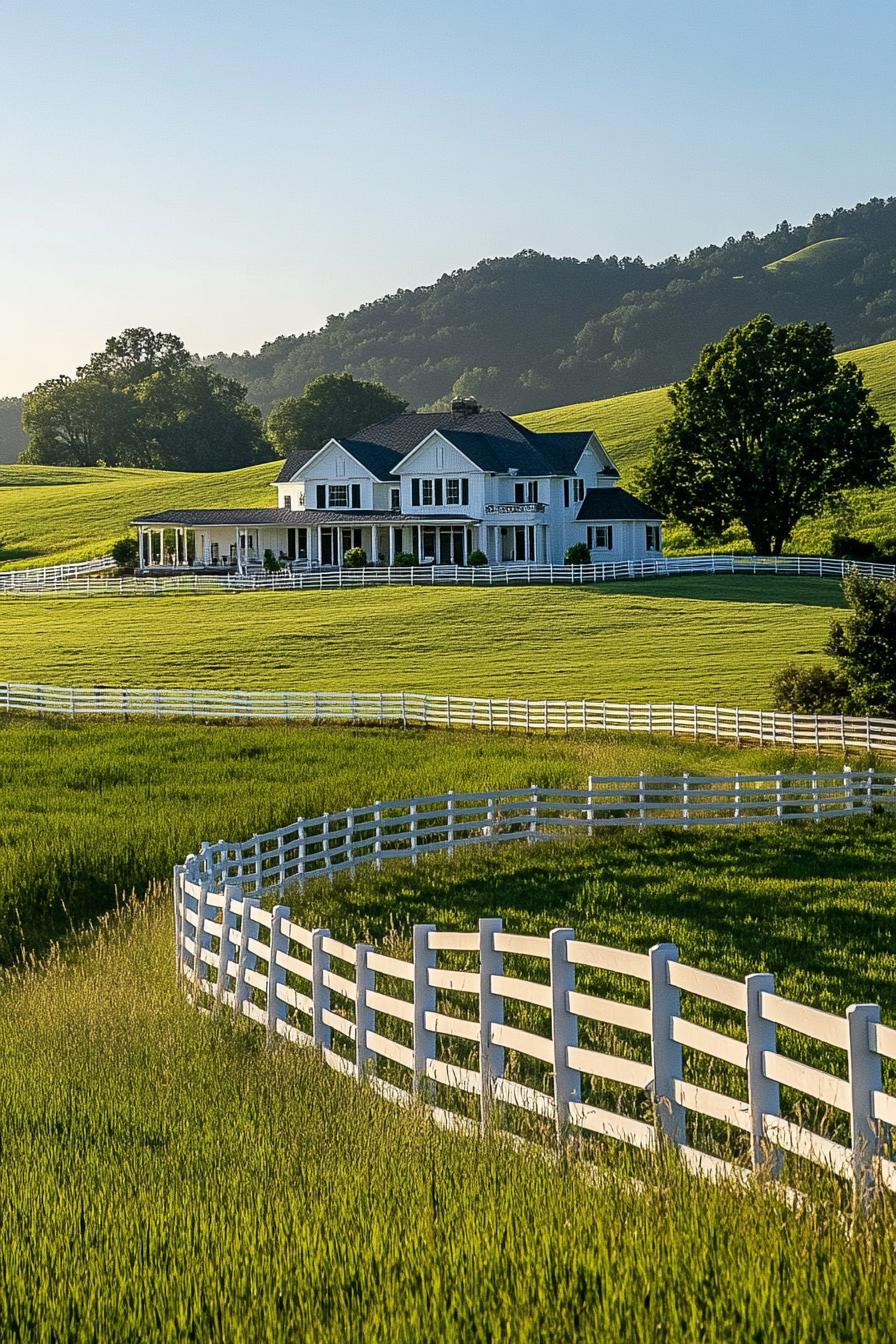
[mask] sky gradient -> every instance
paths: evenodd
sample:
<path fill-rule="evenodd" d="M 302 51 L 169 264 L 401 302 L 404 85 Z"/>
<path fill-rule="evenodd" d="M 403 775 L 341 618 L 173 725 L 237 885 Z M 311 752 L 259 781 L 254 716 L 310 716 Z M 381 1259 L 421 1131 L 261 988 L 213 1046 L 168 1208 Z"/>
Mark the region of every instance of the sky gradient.
<path fill-rule="evenodd" d="M 534 248 L 558 255 L 640 254 L 648 261 L 737 234 L 896 192 L 896 98 L 892 76 L 896 13 L 892 0 L 779 0 L 607 3 L 400 2 L 173 0 L 86 0 L 86 5 L 0 2 L 0 159 L 3 187 L 0 233 L 0 395 L 18 394 L 42 379 L 74 368 L 124 326 L 143 324 L 176 332 L 198 352 L 256 349 L 265 339 L 317 327 L 331 314 L 489 257 Z"/>

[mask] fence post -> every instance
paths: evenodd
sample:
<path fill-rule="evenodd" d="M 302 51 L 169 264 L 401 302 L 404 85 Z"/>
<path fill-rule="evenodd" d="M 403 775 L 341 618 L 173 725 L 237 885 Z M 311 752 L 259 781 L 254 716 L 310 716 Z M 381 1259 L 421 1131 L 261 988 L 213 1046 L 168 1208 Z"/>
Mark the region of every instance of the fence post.
<path fill-rule="evenodd" d="M 683 773 L 682 778 L 682 811 L 683 827 L 685 830 L 689 829 L 689 773 Z"/>
<path fill-rule="evenodd" d="M 454 790 L 448 790 L 446 810 L 447 827 L 448 856 L 453 858 L 455 851 L 455 828 L 454 805 Z"/>
<path fill-rule="evenodd" d="M 642 829 L 645 823 L 646 815 L 646 801 L 645 778 L 644 773 L 642 770 L 639 774 L 639 829 Z"/>
<path fill-rule="evenodd" d="M 570 1124 L 569 1104 L 581 1101 L 581 1076 L 579 1071 L 568 1064 L 568 1050 L 578 1045 L 578 1018 L 569 1008 L 569 994 L 575 991 L 575 964 L 568 959 L 568 943 L 576 937 L 572 928 L 556 928 L 550 934 L 551 1029 L 553 1053 L 554 1096 L 556 1112 L 556 1129 L 558 1142 L 563 1143 Z"/>
<path fill-rule="evenodd" d="M 678 961 L 678 948 L 669 942 L 653 945 L 649 952 L 650 976 L 651 1043 L 653 1072 L 653 1095 L 659 1124 L 664 1137 L 673 1144 L 684 1144 L 686 1140 L 685 1116 L 684 1109 L 675 1098 L 675 1084 L 682 1076 L 682 1047 L 672 1039 L 672 1020 L 680 1014 L 680 991 L 669 983 L 668 963 Z"/>
<path fill-rule="evenodd" d="M 866 799 L 868 812 L 872 812 L 873 802 L 873 790 L 874 776 L 875 772 L 873 767 L 869 767 L 867 771 Z"/>
<path fill-rule="evenodd" d="M 771 1175 L 776 1175 L 780 1167 L 780 1152 L 766 1141 L 764 1133 L 764 1116 L 769 1115 L 776 1116 L 780 1114 L 780 1089 L 778 1083 L 766 1077 L 764 1063 L 764 1053 L 776 1053 L 776 1024 L 763 1016 L 761 1005 L 762 993 L 774 994 L 774 976 L 769 973 L 752 973 L 745 977 L 746 1001 L 747 1070 L 748 1093 L 751 1121 L 751 1153 L 754 1170 L 765 1169 Z"/>
<path fill-rule="evenodd" d="M 206 930 L 206 922 L 210 914 L 210 908 L 207 903 L 209 884 L 207 875 L 198 879 L 199 890 L 197 901 L 197 920 L 195 932 L 194 947 L 193 981 L 195 986 L 201 988 L 203 981 L 208 977 L 204 969 L 203 952 L 210 948 L 211 936 Z M 198 865 L 194 865 L 194 871 L 198 877 Z"/>
<path fill-rule="evenodd" d="M 854 792 L 852 778 L 852 770 L 850 766 L 844 764 L 843 777 L 843 786 L 847 809 L 851 813 L 854 809 Z"/>
<path fill-rule="evenodd" d="M 479 1067 L 481 1084 L 480 1099 L 480 1127 L 483 1134 L 490 1127 L 494 1103 L 495 1084 L 504 1074 L 505 1048 L 492 1042 L 492 1027 L 502 1025 L 504 1020 L 504 998 L 492 991 L 492 976 L 501 976 L 503 972 L 503 954 L 494 948 L 495 935 L 503 930 L 503 921 L 499 918 L 481 918 L 479 922 L 479 1019 L 480 1025 L 479 1048 Z"/>
<path fill-rule="evenodd" d="M 374 844 L 375 866 L 377 871 L 381 871 L 382 865 L 381 853 L 382 851 L 382 805 L 381 800 L 377 800 L 374 805 L 374 811 L 375 833 Z"/>
<path fill-rule="evenodd" d="M 812 781 L 811 785 L 812 797 L 813 818 L 816 823 L 820 821 L 820 808 L 818 778 L 818 774 L 817 769 L 812 771 Z"/>
<path fill-rule="evenodd" d="M 784 807 L 782 777 L 782 772 L 778 769 L 775 776 L 776 782 L 775 790 L 776 788 L 776 816 L 778 820 L 783 820 Z"/>
<path fill-rule="evenodd" d="M 185 895 L 183 885 L 185 874 L 185 865 L 175 865 L 173 871 L 173 898 L 175 929 L 175 958 L 176 976 L 178 983 L 182 980 L 183 969 L 183 947 L 182 943 L 183 929 L 182 908 Z"/>
<path fill-rule="evenodd" d="M 410 848 L 412 865 L 416 866 L 417 862 L 417 848 L 418 842 L 417 819 L 417 806 L 416 802 L 411 802 L 409 810 Z"/>
<path fill-rule="evenodd" d="M 277 1022 L 287 1018 L 287 1006 L 279 997 L 277 989 L 286 982 L 286 971 L 279 961 L 279 955 L 288 953 L 289 941 L 283 926 L 290 917 L 290 907 L 278 903 L 272 910 L 266 1000 L 266 1026 L 268 1042 L 272 1040 L 277 1031 Z"/>
<path fill-rule="evenodd" d="M 374 990 L 375 974 L 369 964 L 369 955 L 374 950 L 369 944 L 356 944 L 355 1061 L 356 1076 L 360 1081 L 365 1076 L 372 1054 L 367 1043 L 367 1033 L 375 1031 L 375 1012 L 369 1005 L 369 996 Z"/>
<path fill-rule="evenodd" d="M 426 1092 L 427 1060 L 435 1057 L 436 1035 L 426 1024 L 427 1016 L 435 1012 L 437 995 L 435 987 L 429 984 L 429 970 L 435 968 L 437 955 L 429 945 L 429 935 L 437 927 L 432 924 L 414 924 L 413 929 L 413 1070 L 415 1087 L 422 1092 Z"/>
<path fill-rule="evenodd" d="M 245 977 L 246 970 L 251 969 L 254 958 L 248 946 L 249 940 L 257 935 L 257 924 L 254 918 L 254 911 L 260 903 L 257 895 L 244 893 L 242 897 L 242 912 L 240 927 L 236 982 L 234 992 L 233 1010 L 235 1018 L 242 1014 L 242 1004 L 250 998 L 250 988 Z"/>
<path fill-rule="evenodd" d="M 322 947 L 322 941 L 330 936 L 329 929 L 319 928 L 312 931 L 311 960 L 312 1035 L 313 1043 L 322 1050 L 331 1047 L 331 1028 L 323 1021 L 323 1013 L 331 1008 L 331 991 L 324 981 L 324 972 L 330 970 L 330 956 Z"/>
<path fill-rule="evenodd" d="M 538 799 L 538 791 L 537 784 L 530 784 L 530 799 L 528 833 L 528 843 L 533 843 L 537 834 L 538 820 L 538 813 L 537 809 Z"/>
<path fill-rule="evenodd" d="M 238 882 L 225 882 L 223 890 L 222 924 L 220 935 L 215 998 L 219 1006 L 223 1004 L 226 992 L 226 984 L 228 973 L 227 967 L 232 958 L 233 944 L 231 936 L 235 927 L 235 919 L 233 907 L 234 902 L 239 900 L 242 893 Z"/>
<path fill-rule="evenodd" d="M 847 1010 L 848 1042 L 848 1066 L 851 1104 L 850 1115 L 853 1170 L 857 1193 L 861 1199 L 867 1198 L 874 1184 L 874 1160 L 880 1148 L 880 1126 L 874 1119 L 874 1093 L 883 1089 L 881 1058 L 870 1046 L 869 1026 L 880 1021 L 880 1008 L 873 1004 L 853 1004 Z"/>

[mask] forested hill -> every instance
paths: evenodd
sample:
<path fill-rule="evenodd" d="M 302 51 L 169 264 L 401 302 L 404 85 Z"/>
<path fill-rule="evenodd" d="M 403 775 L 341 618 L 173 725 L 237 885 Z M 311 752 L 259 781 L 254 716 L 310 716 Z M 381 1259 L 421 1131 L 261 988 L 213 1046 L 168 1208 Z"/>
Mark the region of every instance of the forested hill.
<path fill-rule="evenodd" d="M 254 355 L 213 355 L 208 362 L 248 385 L 250 399 L 266 412 L 281 397 L 301 394 L 306 383 L 322 372 L 345 370 L 381 382 L 419 407 L 457 392 L 476 394 L 489 404 L 523 410 L 605 396 L 668 382 L 687 374 L 703 344 L 764 310 L 781 322 L 802 319 L 831 323 L 839 350 L 896 338 L 896 196 L 817 216 L 807 226 L 784 223 L 763 238 L 750 233 L 648 266 L 638 258 L 555 258 L 531 251 L 486 261 L 415 290 L 405 290 L 329 320 L 320 331 L 275 339 Z"/>

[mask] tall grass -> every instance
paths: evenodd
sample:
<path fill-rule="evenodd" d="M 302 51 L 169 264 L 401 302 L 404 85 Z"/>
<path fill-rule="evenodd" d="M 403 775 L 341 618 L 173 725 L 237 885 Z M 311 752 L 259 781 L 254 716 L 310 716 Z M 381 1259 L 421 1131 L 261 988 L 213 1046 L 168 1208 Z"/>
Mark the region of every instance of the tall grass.
<path fill-rule="evenodd" d="M 740 1341 L 891 1340 L 896 1332 L 896 1301 L 890 1284 L 896 1237 L 889 1208 L 852 1227 L 823 1199 L 796 1214 L 758 1188 L 746 1194 L 689 1180 L 670 1163 L 637 1163 L 623 1153 L 596 1151 L 597 1175 L 497 1141 L 473 1141 L 435 1131 L 421 1114 L 404 1114 L 323 1068 L 313 1055 L 296 1048 L 265 1049 L 262 1034 L 197 1014 L 174 990 L 168 909 L 153 902 L 45 971 L 11 978 L 0 996 L 0 1224 L 0 1336 L 11 1339 L 398 1341 Z"/>

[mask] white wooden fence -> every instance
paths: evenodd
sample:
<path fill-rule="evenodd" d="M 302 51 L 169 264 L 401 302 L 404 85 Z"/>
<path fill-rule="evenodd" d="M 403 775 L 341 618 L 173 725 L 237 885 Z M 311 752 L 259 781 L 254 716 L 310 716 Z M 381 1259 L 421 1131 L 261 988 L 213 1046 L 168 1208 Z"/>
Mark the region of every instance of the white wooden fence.
<path fill-rule="evenodd" d="M 178 573 L 160 577 L 96 578 L 87 573 L 53 575 L 43 571 L 9 571 L 18 575 L 33 574 L 33 580 L 0 585 L 0 595 L 143 596 L 256 591 L 296 591 L 398 586 L 470 586 L 583 585 L 618 580 L 701 574 L 774 574 L 842 578 L 853 569 L 870 577 L 889 579 L 896 577 L 896 566 L 812 556 L 766 556 L 724 554 L 687 556 L 587 565 L 513 565 L 500 567 L 424 566 L 309 569 L 245 575 Z M 107 567 L 108 562 L 97 562 L 96 568 Z"/>
<path fill-rule="evenodd" d="M 842 752 L 853 750 L 896 754 L 896 720 L 854 716 L 794 714 L 787 712 L 672 703 L 640 704 L 591 699 L 561 700 L 426 695 L 403 691 L 367 692 L 261 691 L 111 687 L 72 687 L 0 681 L 0 710 L 83 716 L 116 716 L 128 718 L 276 721 L 319 724 L 338 723 L 540 733 L 604 732 L 667 735 L 688 740 Z"/>
<path fill-rule="evenodd" d="M 585 792 L 547 789 L 404 800 L 320 817 L 238 844 L 206 845 L 174 870 L 176 952 L 179 980 L 198 999 L 257 1023 L 273 1036 L 316 1047 L 326 1062 L 403 1106 L 422 1099 L 441 1124 L 474 1133 L 525 1112 L 553 1124 L 561 1141 L 575 1133 L 609 1138 L 650 1150 L 664 1137 L 690 1168 L 711 1176 L 747 1180 L 752 1169 L 790 1177 L 782 1165 L 787 1153 L 820 1165 L 866 1191 L 875 1184 L 896 1191 L 888 1127 L 896 1123 L 896 1028 L 882 1024 L 874 1004 L 853 1004 L 842 1017 L 776 995 L 773 975 L 756 972 L 739 981 L 680 963 L 675 945 L 659 942 L 645 954 L 580 941 L 572 928 L 554 928 L 547 937 L 506 933 L 500 919 L 482 919 L 476 932 L 440 931 L 428 923 L 413 926 L 410 958 L 335 939 L 327 928 L 303 928 L 279 899 L 288 883 L 384 860 L 513 838 L 526 842 L 611 824 L 694 824 L 697 818 L 732 820 L 732 788 L 738 786 L 741 817 L 754 798 L 768 819 L 867 810 L 869 794 L 894 785 L 864 775 L 747 781 L 591 780 Z M 779 1027 L 821 1053 L 812 1064 L 778 1049 Z M 724 1142 L 709 1134 L 706 1119 L 724 1126 Z M 260 904 L 266 891 L 279 900 L 269 911 Z"/>
<path fill-rule="evenodd" d="M 22 595 L 28 592 L 53 591 L 68 583 L 78 583 L 93 574 L 113 568 L 115 563 L 111 555 L 87 561 L 43 567 L 4 571 L 0 571 L 0 593 L 4 592 Z"/>

